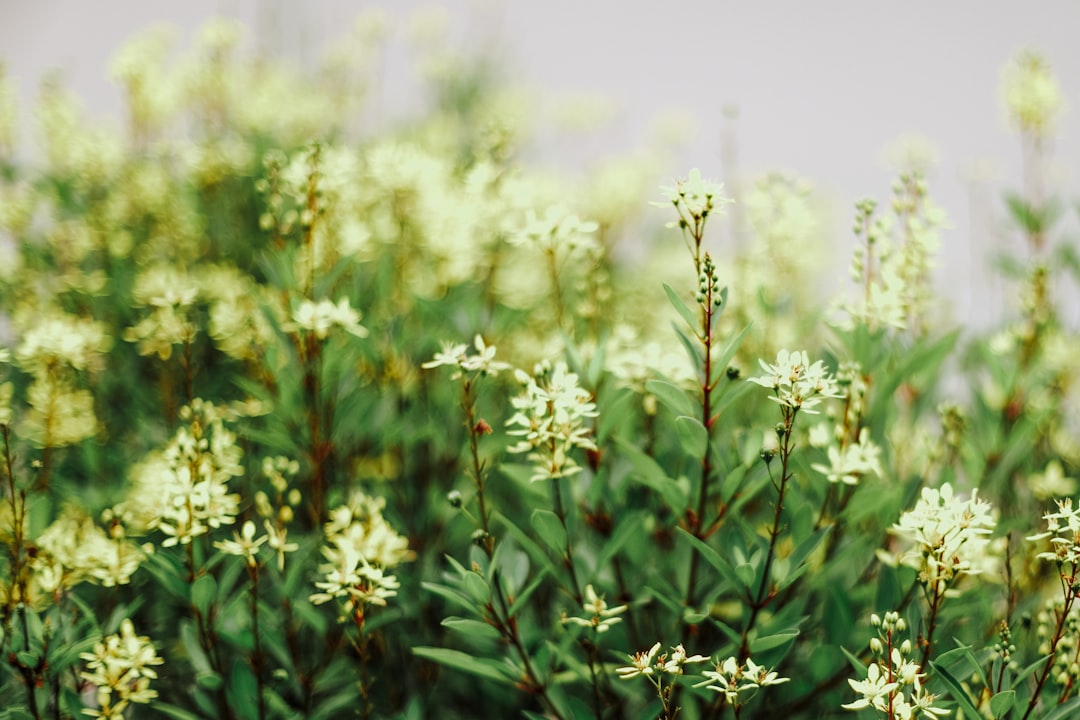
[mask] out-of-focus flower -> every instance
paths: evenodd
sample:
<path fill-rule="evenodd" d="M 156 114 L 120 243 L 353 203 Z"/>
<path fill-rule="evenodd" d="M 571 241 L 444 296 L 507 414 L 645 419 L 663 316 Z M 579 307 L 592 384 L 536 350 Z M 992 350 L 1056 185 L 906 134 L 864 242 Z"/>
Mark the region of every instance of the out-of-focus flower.
<path fill-rule="evenodd" d="M 585 587 L 583 607 L 586 613 L 586 617 L 579 617 L 571 616 L 562 618 L 564 623 L 569 623 L 593 629 L 598 633 L 606 632 L 614 625 L 622 621 L 619 616 L 628 609 L 627 605 L 609 607 L 603 598 L 597 595 L 592 585 L 590 584 Z"/>
<path fill-rule="evenodd" d="M 1001 79 L 1001 98 L 1010 122 L 1021 132 L 1042 136 L 1049 134 L 1062 110 L 1063 104 L 1061 89 L 1048 61 L 1040 53 L 1030 50 L 1025 50 L 1012 59 L 1003 69 Z"/>
<path fill-rule="evenodd" d="M 132 703 L 148 704 L 157 697 L 157 692 L 150 688 L 150 681 L 158 677 L 154 667 L 163 664 L 149 638 L 145 636 L 136 636 L 132 622 L 125 618 L 121 624 L 120 633 L 108 636 L 94 646 L 93 652 L 80 654 L 81 658 L 87 661 L 86 670 L 80 674 L 82 678 L 97 688 L 97 707 L 82 711 L 92 717 L 122 720 L 126 708 Z"/>
<path fill-rule="evenodd" d="M 590 450 L 597 449 L 584 420 L 596 416 L 596 407 L 588 391 L 578 385 L 578 376 L 570 371 L 564 362 L 559 362 L 550 368 L 541 368 L 535 377 L 517 369 L 515 376 L 525 387 L 525 393 L 511 401 L 516 412 L 507 422 L 508 434 L 521 436 L 523 440 L 507 449 L 513 453 L 526 453 L 535 466 L 531 481 L 560 478 L 578 473 L 581 469 L 570 455 L 574 448 Z"/>

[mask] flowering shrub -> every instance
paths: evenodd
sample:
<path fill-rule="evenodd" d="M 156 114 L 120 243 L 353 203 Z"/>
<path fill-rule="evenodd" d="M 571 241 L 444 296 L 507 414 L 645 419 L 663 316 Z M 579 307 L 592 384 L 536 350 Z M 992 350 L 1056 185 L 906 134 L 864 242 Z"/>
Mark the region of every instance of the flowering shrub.
<path fill-rule="evenodd" d="M 423 63 L 434 106 L 417 122 L 376 133 L 354 127 L 380 37 L 381 19 L 369 14 L 311 77 L 242 54 L 236 25 L 210 24 L 183 62 L 169 64 L 168 34 L 154 30 L 122 49 L 112 70 L 128 97 L 128 130 L 118 135 L 86 125 L 75 99 L 53 83 L 40 96 L 41 161 L 18 161 L 11 81 L 0 76 L 0 290 L 5 326 L 0 393 L 0 718 L 322 719 L 344 717 L 716 718 L 720 717 L 1067 718 L 1080 711 L 1080 513 L 1075 509 L 1080 451 L 1075 403 L 1080 336 L 1060 319 L 1058 289 L 1080 264 L 1058 229 L 1060 202 L 1039 178 L 1062 101 L 1047 60 L 1026 52 L 1003 73 L 1003 97 L 1026 154 L 1026 184 L 1004 200 L 1028 252 L 1007 262 L 1018 303 L 1005 325 L 984 336 L 942 324 L 929 276 L 944 220 L 918 167 L 898 176 L 890 203 L 860 202 L 855 210 L 851 288 L 821 300 L 802 261 L 819 225 L 805 180 L 770 174 L 736 198 L 697 170 L 649 195 L 653 157 L 601 167 L 578 188 L 517 163 L 524 112 L 484 66 L 431 42 Z M 667 227 L 648 240 L 646 264 L 633 264 L 619 248 L 652 196 Z M 754 243 L 725 256 L 714 238 L 732 202 L 746 206 Z"/>

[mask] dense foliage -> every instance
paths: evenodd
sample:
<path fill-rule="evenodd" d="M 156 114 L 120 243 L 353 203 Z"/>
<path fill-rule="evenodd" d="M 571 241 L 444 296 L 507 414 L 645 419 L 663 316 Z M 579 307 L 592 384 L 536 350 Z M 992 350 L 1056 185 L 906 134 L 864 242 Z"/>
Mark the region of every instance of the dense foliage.
<path fill-rule="evenodd" d="M 1080 266 L 1058 227 L 1062 206 L 1040 178 L 1060 99 L 1045 60 L 1028 52 L 1005 70 L 1002 95 L 1020 136 L 1029 177 L 1005 202 L 1028 250 L 1001 263 L 1018 298 L 1011 316 L 986 336 L 944 325 L 930 276 L 943 215 L 931 202 L 922 166 L 904 168 L 888 201 L 856 207 L 850 288 L 822 301 L 820 285 L 841 286 L 845 271 L 809 263 L 823 239 L 810 184 L 784 174 L 765 175 L 734 199 L 698 172 L 654 190 L 658 151 L 596 167 L 577 180 L 555 178 L 518 161 L 526 113 L 488 66 L 429 42 L 424 68 L 432 105 L 421 119 L 377 132 L 357 126 L 380 28 L 370 16 L 310 75 L 243 55 L 237 26 L 212 23 L 181 62 L 170 62 L 167 35 L 153 30 L 122 49 L 112 68 L 127 97 L 128 129 L 115 134 L 86 123 L 74 98 L 54 82 L 40 96 L 41 161 L 19 160 L 13 89 L 0 75 L 0 300 L 7 323 L 0 390 L 0 539 L 5 547 L 0 572 L 0 718 L 69 718 L 602 717 L 1069 717 L 1080 705 L 1080 508 L 1072 506 L 1080 457 L 1075 393 L 1080 337 L 1058 319 L 1056 288 Z M 737 206 L 747 225 L 740 248 L 719 252 L 726 212 Z M 639 219 L 646 213 L 671 225 L 654 233 Z"/>

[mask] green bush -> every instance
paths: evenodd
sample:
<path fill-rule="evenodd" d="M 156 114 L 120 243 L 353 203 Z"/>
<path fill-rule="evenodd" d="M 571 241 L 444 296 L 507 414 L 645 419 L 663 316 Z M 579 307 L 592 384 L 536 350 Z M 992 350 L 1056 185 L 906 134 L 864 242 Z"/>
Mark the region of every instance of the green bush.
<path fill-rule="evenodd" d="M 1007 324 L 984 336 L 942 323 L 930 274 L 942 219 L 918 167 L 900 173 L 890 202 L 856 207 L 851 291 L 823 301 L 812 288 L 838 272 L 805 263 L 821 234 L 809 185 L 788 175 L 766 175 L 738 199 L 754 242 L 722 256 L 714 239 L 731 198 L 697 171 L 656 193 L 652 157 L 613 161 L 575 184 L 518 163 L 524 113 L 485 62 L 428 57 L 432 107 L 421 119 L 379 132 L 356 129 L 378 27 L 366 21 L 311 76 L 242 56 L 235 25 L 210 24 L 183 62 L 169 64 L 166 35 L 154 30 L 124 48 L 112 69 L 128 95 L 128 130 L 117 135 L 86 124 L 70 94 L 51 83 L 40 97 L 41 161 L 17 161 L 10 81 L 0 82 L 0 230 L 5 238 L 0 290 L 7 325 L 0 399 L 2 450 L 0 717 L 332 718 L 350 717 L 714 718 L 718 717 L 1067 718 L 1080 706 L 1080 508 L 1073 508 L 1080 451 L 1074 405 L 1079 336 L 1059 320 L 1056 292 L 1065 275 L 1080 276 L 1075 250 L 1059 239 L 1060 201 L 1035 181 L 1005 199 L 1029 252 L 1002 262 L 1019 298 Z M 1004 98 L 1036 178 L 1061 100 L 1045 60 L 1027 52 L 1006 69 Z M 648 262 L 634 262 L 622 243 L 649 234 L 639 217 L 653 197 L 670 226 L 639 247 Z"/>

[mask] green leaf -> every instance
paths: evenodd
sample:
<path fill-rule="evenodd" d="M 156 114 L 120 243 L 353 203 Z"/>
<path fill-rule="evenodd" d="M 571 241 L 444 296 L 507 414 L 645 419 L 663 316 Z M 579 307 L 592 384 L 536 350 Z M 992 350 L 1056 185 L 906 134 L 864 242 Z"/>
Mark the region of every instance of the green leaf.
<path fill-rule="evenodd" d="M 424 581 L 421 583 L 421 587 L 426 590 L 440 596 L 452 604 L 464 609 L 470 610 L 474 610 L 476 606 L 467 596 L 456 589 L 448 586 Z"/>
<path fill-rule="evenodd" d="M 621 424 L 625 425 L 627 419 L 633 417 L 635 404 L 640 402 L 638 394 L 629 388 L 620 388 L 614 400 L 604 402 L 600 408 L 597 429 L 597 443 L 602 443 L 614 432 L 618 430 Z"/>
<path fill-rule="evenodd" d="M 713 376 L 710 380 L 710 385 L 714 386 L 719 379 L 722 373 L 726 374 L 728 368 L 737 351 L 752 325 L 748 324 L 735 336 L 725 345 L 723 351 L 713 361 L 713 368 L 712 372 Z"/>
<path fill-rule="evenodd" d="M 205 574 L 195 580 L 191 588 L 191 601 L 194 608 L 200 612 L 204 617 L 208 615 L 216 594 L 217 586 L 213 575 Z"/>
<path fill-rule="evenodd" d="M 687 416 L 680 416 L 675 419 L 675 425 L 683 451 L 692 458 L 702 458 L 708 447 L 709 433 L 703 424 L 695 418 Z"/>
<path fill-rule="evenodd" d="M 71 644 L 53 645 L 48 660 L 49 667 L 54 672 L 61 672 L 77 662 L 81 653 L 89 652 L 100 639 L 96 634 L 90 637 L 85 637 Z"/>
<path fill-rule="evenodd" d="M 673 329 L 677 337 L 686 350 L 690 358 L 696 373 L 703 373 L 704 357 L 702 348 L 688 337 L 684 331 L 673 323 Z"/>
<path fill-rule="evenodd" d="M 647 380 L 646 385 L 646 390 L 656 396 L 660 402 L 670 409 L 675 416 L 692 416 L 695 412 L 695 406 L 685 390 L 669 382 L 658 380 Z"/>
<path fill-rule="evenodd" d="M 751 653 L 760 653 L 783 645 L 793 640 L 800 634 L 797 630 L 793 630 L 756 638 L 750 642 L 750 647 Z"/>
<path fill-rule="evenodd" d="M 462 581 L 466 591 L 473 600 L 480 605 L 486 604 L 489 600 L 491 596 L 489 587 L 486 581 L 479 573 L 471 571 L 466 571 L 462 576 Z"/>
<path fill-rule="evenodd" d="M 561 519 L 551 511 L 536 508 L 531 515 L 531 524 L 534 530 L 545 544 L 561 556 L 565 551 L 567 544 L 567 535 L 566 530 Z"/>
<path fill-rule="evenodd" d="M 196 674 L 196 682 L 198 686 L 206 690 L 213 692 L 220 690 L 224 684 L 223 678 L 219 673 L 212 671 L 204 671 Z"/>
<path fill-rule="evenodd" d="M 663 287 L 671 304 L 694 333 L 697 334 L 697 329 L 700 323 L 699 320 L 681 298 L 668 284 L 664 283 Z"/>
<path fill-rule="evenodd" d="M 35 720 L 34 716 L 27 710 L 23 707 L 17 707 L 13 708 L 10 708 L 0 713 L 0 720 Z"/>
<path fill-rule="evenodd" d="M 950 689 L 950 696 L 956 701 L 963 711 L 966 717 L 978 718 L 982 716 L 977 709 L 975 704 L 969 696 L 961 684 L 947 669 L 940 665 L 935 661 L 931 659 L 930 664 L 933 668 L 935 672 Z"/>
<path fill-rule="evenodd" d="M 555 574 L 556 569 L 551 560 L 550 556 L 517 524 L 496 511 L 492 517 L 499 523 L 521 548 L 525 550 L 531 558 L 549 572 Z"/>
<path fill-rule="evenodd" d="M 433 661 L 442 665 L 488 679 L 509 684 L 513 682 L 501 666 L 485 658 L 477 658 L 460 651 L 443 648 L 422 646 L 412 648 L 413 655 Z"/>
<path fill-rule="evenodd" d="M 618 441 L 618 445 L 624 457 L 631 462 L 636 472 L 632 473 L 630 478 L 656 491 L 676 516 L 681 516 L 685 509 L 687 502 L 687 493 L 674 479 L 670 478 L 660 465 L 651 457 L 629 442 Z"/>
<path fill-rule="evenodd" d="M 485 622 L 465 618 L 455 617 L 447 617 L 440 623 L 445 627 L 460 633 L 470 638 L 491 639 L 499 639 L 502 635 L 496 628 Z"/>
<path fill-rule="evenodd" d="M 230 675 L 230 682 L 228 692 L 229 700 L 234 707 L 240 708 L 256 706 L 258 701 L 258 684 L 253 671 L 249 665 L 238 658 L 233 663 Z"/>
<path fill-rule="evenodd" d="M 537 573 L 533 579 L 515 598 L 509 610 L 509 616 L 515 616 L 526 603 L 531 595 L 539 588 L 542 583 L 551 572 L 550 568 L 545 568 Z"/>
<path fill-rule="evenodd" d="M 28 651 L 20 651 L 15 654 L 16 659 L 21 666 L 27 668 L 33 668 L 37 666 L 39 658 L 38 654 L 36 652 Z"/>
<path fill-rule="evenodd" d="M 1001 718 L 1012 709 L 1015 701 L 1016 693 L 1012 690 L 996 693 L 990 700 L 990 706 L 991 714 L 996 718 Z"/>
<path fill-rule="evenodd" d="M 736 588 L 744 585 L 740 577 L 729 563 L 721 557 L 717 551 L 706 543 L 679 526 L 678 531 L 680 536 L 691 544 L 709 564 L 713 566 L 732 586 Z"/>
<path fill-rule="evenodd" d="M 745 587 L 749 589 L 753 587 L 756 574 L 754 566 L 749 563 L 741 563 L 734 568 L 734 571 L 739 580 Z"/>
<path fill-rule="evenodd" d="M 1053 710 L 1041 718 L 1041 720 L 1066 720 L 1076 717 L 1076 711 L 1080 706 L 1080 697 L 1077 697 L 1064 704 L 1056 706 Z"/>
<path fill-rule="evenodd" d="M 175 720 L 204 720 L 199 715 L 182 708 L 166 703 L 155 701 L 154 706 L 154 710 L 159 712 Z"/>

